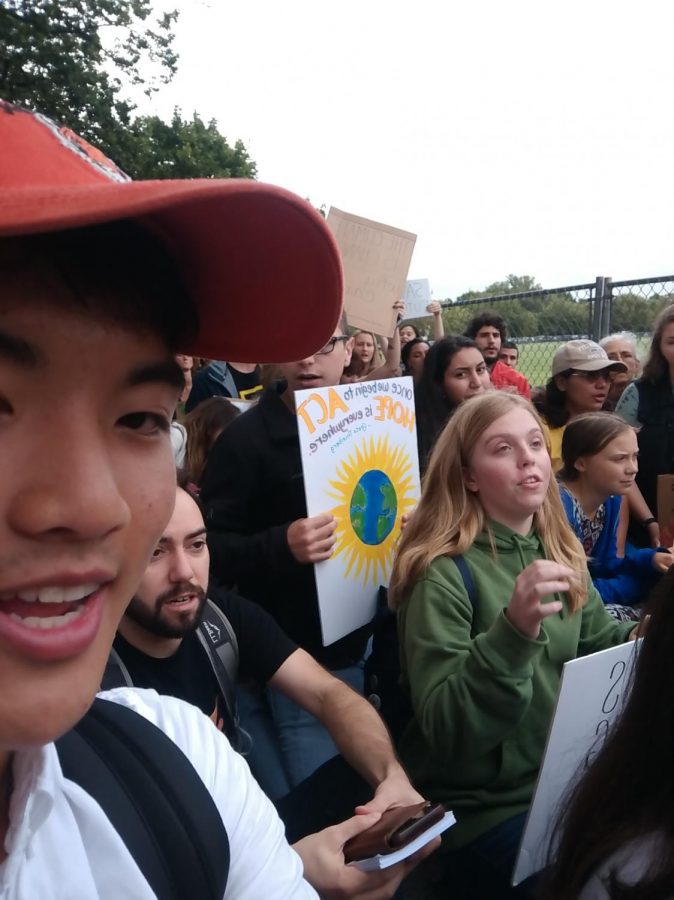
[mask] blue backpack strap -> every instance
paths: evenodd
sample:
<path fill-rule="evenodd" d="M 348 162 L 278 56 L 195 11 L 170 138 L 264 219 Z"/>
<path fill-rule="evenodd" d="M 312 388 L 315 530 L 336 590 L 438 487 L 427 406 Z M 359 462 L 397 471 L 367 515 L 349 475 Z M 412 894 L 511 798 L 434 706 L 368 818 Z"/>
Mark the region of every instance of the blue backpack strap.
<path fill-rule="evenodd" d="M 223 900 L 229 867 L 229 844 L 222 819 L 207 788 L 183 752 L 157 727 L 134 711 L 114 702 L 98 699 L 77 726 L 55 743 L 65 777 L 78 784 L 96 800 L 121 838 L 159 900 Z"/>
<path fill-rule="evenodd" d="M 477 593 L 473 577 L 469 567 L 465 559 L 462 555 L 457 555 L 452 558 L 461 576 L 470 602 L 473 609 L 473 624 L 471 627 L 471 636 L 474 636 L 474 625 L 475 613 L 477 606 Z"/>

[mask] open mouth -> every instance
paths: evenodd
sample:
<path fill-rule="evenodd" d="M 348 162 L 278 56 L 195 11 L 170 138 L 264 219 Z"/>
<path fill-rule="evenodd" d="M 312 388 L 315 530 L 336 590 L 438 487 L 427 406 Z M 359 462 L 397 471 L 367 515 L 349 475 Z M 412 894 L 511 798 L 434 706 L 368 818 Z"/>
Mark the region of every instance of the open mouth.
<path fill-rule="evenodd" d="M 102 612 L 101 596 L 103 585 L 99 582 L 89 582 L 74 586 L 52 585 L 0 593 L 0 636 L 18 649 L 42 659 L 53 659 L 67 657 L 84 649 L 95 638 Z"/>

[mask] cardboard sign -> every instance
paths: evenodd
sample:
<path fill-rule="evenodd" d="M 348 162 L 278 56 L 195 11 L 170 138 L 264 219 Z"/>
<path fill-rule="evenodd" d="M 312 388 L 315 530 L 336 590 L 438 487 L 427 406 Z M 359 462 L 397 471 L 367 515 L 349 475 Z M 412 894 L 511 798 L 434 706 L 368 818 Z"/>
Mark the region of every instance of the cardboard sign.
<path fill-rule="evenodd" d="M 308 517 L 331 511 L 337 522 L 335 550 L 331 558 L 314 566 L 324 646 L 328 645 L 371 621 L 375 613 L 378 587 L 388 584 L 402 515 L 411 511 L 419 500 L 420 488 L 416 437 L 413 381 L 406 377 L 298 391 L 295 395 Z"/>
<path fill-rule="evenodd" d="M 428 316 L 427 307 L 432 301 L 429 279 L 415 279 L 406 281 L 404 297 L 405 303 L 405 318 L 418 318 Z"/>
<path fill-rule="evenodd" d="M 567 662 L 563 668 L 556 707 L 532 803 L 529 812 L 512 878 L 512 884 L 516 885 L 545 866 L 551 836 L 567 791 L 572 783 L 579 778 L 603 745 L 610 727 L 623 708 L 638 642 L 631 641 L 624 644 Z"/>
<path fill-rule="evenodd" d="M 327 223 L 333 232 L 341 253 L 344 271 L 345 291 L 344 303 L 350 325 L 388 337 L 393 335 L 396 323 L 396 315 L 392 305 L 403 297 L 407 275 L 416 239 L 416 235 L 347 213 L 332 207 L 327 218 Z"/>
<path fill-rule="evenodd" d="M 659 474 L 657 480 L 657 516 L 660 529 L 660 545 L 666 547 L 671 547 L 674 543 L 674 475 L 668 474 Z"/>

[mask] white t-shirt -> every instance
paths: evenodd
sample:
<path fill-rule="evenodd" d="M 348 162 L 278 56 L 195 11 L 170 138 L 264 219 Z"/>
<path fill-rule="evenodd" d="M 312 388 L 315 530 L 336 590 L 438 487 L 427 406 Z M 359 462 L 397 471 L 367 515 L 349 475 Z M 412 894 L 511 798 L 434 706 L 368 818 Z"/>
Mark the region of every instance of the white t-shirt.
<path fill-rule="evenodd" d="M 151 900 L 154 895 L 128 850 L 96 802 L 76 784 L 64 778 L 54 744 L 16 752 L 14 759 L 14 787 L 10 807 L 10 826 L 5 845 L 9 856 L 0 867 L 0 898 L 6 900 Z M 209 790 L 221 814 L 230 844 L 230 866 L 225 898 L 231 900 L 313 900 L 317 895 L 303 878 L 302 862 L 286 842 L 283 826 L 273 806 L 255 782 L 243 758 L 233 751 L 226 738 L 201 711 L 175 698 L 158 695 L 155 691 L 121 688 L 100 695 L 132 708 L 159 727 L 184 751 Z"/>

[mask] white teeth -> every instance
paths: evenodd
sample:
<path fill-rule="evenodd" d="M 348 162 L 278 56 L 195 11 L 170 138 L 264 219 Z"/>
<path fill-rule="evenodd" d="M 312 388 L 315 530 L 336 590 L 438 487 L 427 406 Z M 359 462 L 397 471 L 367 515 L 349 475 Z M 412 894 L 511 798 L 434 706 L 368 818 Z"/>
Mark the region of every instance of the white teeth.
<path fill-rule="evenodd" d="M 53 603 L 74 602 L 80 600 L 92 593 L 99 587 L 99 583 L 90 583 L 81 585 L 68 587 L 56 586 L 48 586 L 37 589 L 28 589 L 17 592 L 16 596 L 20 599 L 29 602 L 33 602 L 38 600 L 42 603 Z"/>
<path fill-rule="evenodd" d="M 85 611 L 82 608 L 66 613 L 60 616 L 48 617 L 38 617 L 32 616 L 24 618 L 14 613 L 10 613 L 8 617 L 28 627 L 43 630 L 47 630 L 63 626 L 72 621 L 80 617 Z"/>

